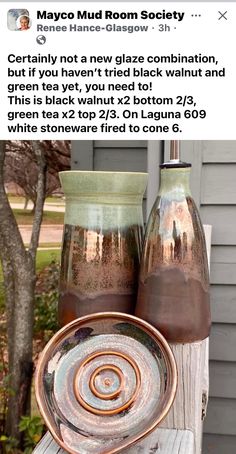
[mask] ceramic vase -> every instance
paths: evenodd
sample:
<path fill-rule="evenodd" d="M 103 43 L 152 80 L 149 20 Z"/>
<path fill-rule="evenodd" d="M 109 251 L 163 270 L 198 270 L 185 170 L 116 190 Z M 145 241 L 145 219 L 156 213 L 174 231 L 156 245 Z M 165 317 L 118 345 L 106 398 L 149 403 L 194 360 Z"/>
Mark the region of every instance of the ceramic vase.
<path fill-rule="evenodd" d="M 175 343 L 185 343 L 198 341 L 208 337 L 210 329 L 209 280 L 207 256 L 204 233 L 198 211 L 190 192 L 189 182 L 191 164 L 172 161 L 161 166 L 161 182 L 159 192 L 148 221 L 141 264 L 137 305 L 135 314 L 139 317 L 150 322 L 165 336 L 168 341 Z"/>
<path fill-rule="evenodd" d="M 140 261 L 143 227 L 142 201 L 147 181 L 147 174 L 143 173 L 103 172 L 67 171 L 59 174 L 66 201 L 65 220 L 61 265 L 59 307 L 59 321 L 62 326 L 79 317 L 97 312 L 110 311 L 116 311 L 133 314 L 137 295 L 138 276 Z"/>

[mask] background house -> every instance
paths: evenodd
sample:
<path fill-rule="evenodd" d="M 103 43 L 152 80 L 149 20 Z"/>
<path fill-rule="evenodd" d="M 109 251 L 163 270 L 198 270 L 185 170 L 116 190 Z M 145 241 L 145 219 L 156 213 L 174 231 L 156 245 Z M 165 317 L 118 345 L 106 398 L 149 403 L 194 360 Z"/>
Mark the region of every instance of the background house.
<path fill-rule="evenodd" d="M 210 340 L 210 398 L 207 417 L 204 428 L 203 454 L 233 454 L 236 450 L 236 141 L 181 141 L 181 159 L 192 163 L 191 187 L 193 196 L 199 208 L 203 223 L 213 225 L 213 231 L 211 257 L 211 302 L 213 323 Z M 158 141 L 73 141 L 72 146 L 72 169 L 88 170 L 149 171 L 149 183 L 144 204 L 144 214 L 148 213 L 156 196 L 159 180 L 159 173 L 158 164 L 169 158 L 169 143 Z"/>

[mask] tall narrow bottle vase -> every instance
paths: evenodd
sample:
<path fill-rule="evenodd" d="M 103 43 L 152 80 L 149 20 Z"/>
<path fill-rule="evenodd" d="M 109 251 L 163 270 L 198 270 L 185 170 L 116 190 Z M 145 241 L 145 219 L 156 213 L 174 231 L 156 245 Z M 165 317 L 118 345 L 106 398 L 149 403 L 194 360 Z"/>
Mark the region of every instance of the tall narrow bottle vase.
<path fill-rule="evenodd" d="M 178 343 L 187 343 L 202 340 L 209 336 L 210 326 L 209 283 L 208 267 L 204 233 L 198 211 L 190 192 L 189 181 L 191 165 L 175 159 L 161 166 L 161 182 L 159 192 L 148 221 L 140 272 L 138 298 L 136 309 L 136 315 L 152 323 L 166 338 L 169 342 Z"/>

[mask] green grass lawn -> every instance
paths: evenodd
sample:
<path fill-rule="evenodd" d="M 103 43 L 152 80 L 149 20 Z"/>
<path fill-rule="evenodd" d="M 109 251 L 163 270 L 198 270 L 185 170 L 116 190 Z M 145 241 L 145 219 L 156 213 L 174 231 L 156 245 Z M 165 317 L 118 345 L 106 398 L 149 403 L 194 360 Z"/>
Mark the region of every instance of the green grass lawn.
<path fill-rule="evenodd" d="M 52 242 L 48 242 L 46 243 L 40 243 L 39 246 L 40 248 L 49 249 L 57 248 L 61 248 L 62 245 L 61 242 L 56 243 Z M 29 247 L 29 244 L 25 244 L 26 247 Z"/>
<path fill-rule="evenodd" d="M 38 272 L 50 264 L 53 260 L 58 261 L 60 260 L 61 251 L 59 249 L 57 250 L 52 250 L 48 249 L 50 250 L 42 251 L 43 250 L 37 251 L 37 259 L 36 266 L 37 272 Z"/>
<path fill-rule="evenodd" d="M 25 202 L 25 198 L 21 196 L 16 196 L 8 195 L 8 199 L 10 203 L 17 203 L 21 204 L 19 203 L 24 204 Z"/>
<path fill-rule="evenodd" d="M 64 213 L 62 212 L 48 211 L 44 211 L 43 218 L 43 224 L 48 224 L 46 225 L 55 224 L 59 224 L 59 225 L 64 223 Z M 13 209 L 14 214 L 16 218 L 18 225 L 32 225 L 33 219 L 33 215 L 31 211 L 32 210 Z"/>
<path fill-rule="evenodd" d="M 65 205 L 65 200 L 61 197 L 47 197 L 45 203 L 48 203 L 56 205 L 61 206 Z"/>
<path fill-rule="evenodd" d="M 61 197 L 55 197 L 49 196 L 51 197 L 47 197 L 45 203 L 48 203 L 60 206 L 63 206 L 65 203 L 64 199 Z M 22 196 L 18 196 L 10 195 L 9 194 L 8 199 L 10 203 L 23 204 L 25 203 L 25 198 Z"/>

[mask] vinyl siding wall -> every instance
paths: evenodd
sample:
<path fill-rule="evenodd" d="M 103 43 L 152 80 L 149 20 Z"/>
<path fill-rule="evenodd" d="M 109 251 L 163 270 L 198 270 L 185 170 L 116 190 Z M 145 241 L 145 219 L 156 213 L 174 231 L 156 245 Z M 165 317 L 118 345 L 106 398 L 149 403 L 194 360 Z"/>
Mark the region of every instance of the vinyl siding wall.
<path fill-rule="evenodd" d="M 72 144 L 72 155 L 71 157 L 72 161 L 71 165 L 73 170 L 83 170 L 106 171 L 147 172 L 147 141 L 74 141 Z M 144 220 L 146 216 L 146 193 L 145 193 L 143 205 Z"/>
<path fill-rule="evenodd" d="M 211 272 L 211 306 L 213 322 L 210 339 L 210 397 L 206 421 L 204 427 L 203 454 L 236 454 L 236 141 L 184 141 L 181 146 L 182 152 L 182 159 L 193 162 L 192 177 L 192 187 L 193 195 L 199 206 L 203 223 L 212 225 Z"/>

